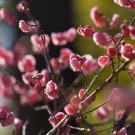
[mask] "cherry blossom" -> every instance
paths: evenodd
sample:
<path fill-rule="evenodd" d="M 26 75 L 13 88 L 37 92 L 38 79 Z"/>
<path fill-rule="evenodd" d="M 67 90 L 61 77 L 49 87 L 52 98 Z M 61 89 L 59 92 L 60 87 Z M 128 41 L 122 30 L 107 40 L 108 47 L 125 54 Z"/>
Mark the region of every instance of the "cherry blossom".
<path fill-rule="evenodd" d="M 59 90 L 57 84 L 51 80 L 47 83 L 45 90 L 44 91 L 44 92 L 50 100 L 53 100 L 59 98 Z"/>
<path fill-rule="evenodd" d="M 19 23 L 19 27 L 21 31 L 25 33 L 30 33 L 28 32 L 33 33 L 37 31 L 37 27 L 32 25 L 31 25 L 25 21 L 24 20 L 20 20 Z"/>
<path fill-rule="evenodd" d="M 18 67 L 21 72 L 31 72 L 35 70 L 36 62 L 36 58 L 35 60 L 34 56 L 30 55 L 26 55 L 22 58 L 23 59 L 18 62 Z"/>
<path fill-rule="evenodd" d="M 111 45 L 112 45 L 112 36 L 109 35 L 105 32 L 95 32 L 93 35 L 93 40 L 95 43 L 97 45 L 101 47 L 105 48 Z"/>
<path fill-rule="evenodd" d="M 85 37 L 91 37 L 93 35 L 94 31 L 94 30 L 91 26 L 87 25 L 85 26 L 81 26 L 77 28 L 77 33 L 82 36 Z"/>
<path fill-rule="evenodd" d="M 103 27 L 105 25 L 106 21 L 106 17 L 100 12 L 98 7 L 96 6 L 95 6 L 91 9 L 90 14 L 90 16 L 92 20 L 95 25 L 95 26 L 99 27 Z"/>

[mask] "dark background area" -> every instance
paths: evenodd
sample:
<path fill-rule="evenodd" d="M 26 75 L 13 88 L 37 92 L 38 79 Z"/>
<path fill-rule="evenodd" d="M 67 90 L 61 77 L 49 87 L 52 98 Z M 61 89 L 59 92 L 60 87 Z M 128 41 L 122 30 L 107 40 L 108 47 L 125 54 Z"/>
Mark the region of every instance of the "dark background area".
<path fill-rule="evenodd" d="M 70 0 L 28 0 L 29 6 L 30 6 L 30 10 L 34 18 L 40 21 L 41 22 L 41 26 L 44 30 L 44 32 L 50 35 L 52 31 L 53 32 L 61 32 L 66 30 L 72 26 L 71 13 Z M 47 122 L 48 118 L 49 117 L 47 112 L 45 111 L 41 111 L 37 112 L 32 109 L 30 108 L 32 107 L 20 107 L 19 112 L 20 117 L 25 120 L 29 120 L 29 124 L 27 128 L 27 134 L 25 135 L 37 135 L 39 131 L 43 130 L 46 132 L 50 130 L 52 128 L 50 124 Z M 63 75 L 66 76 L 66 82 L 67 86 L 70 82 L 71 83 L 75 76 L 71 71 L 72 70 L 65 70 L 64 72 L 63 70 Z M 51 44 L 49 53 L 51 57 L 55 57 L 59 55 L 59 53 L 60 47 L 56 47 Z M 45 65 L 41 62 L 44 62 L 43 58 L 38 56 L 36 56 L 37 60 L 37 64 L 39 68 L 43 68 L 39 65 Z M 27 19 L 25 15 L 23 14 L 18 14 L 18 19 Z M 20 31 L 18 31 L 18 35 L 19 37 L 22 36 L 23 33 Z M 65 47 L 71 48 L 71 44 L 70 44 Z"/>

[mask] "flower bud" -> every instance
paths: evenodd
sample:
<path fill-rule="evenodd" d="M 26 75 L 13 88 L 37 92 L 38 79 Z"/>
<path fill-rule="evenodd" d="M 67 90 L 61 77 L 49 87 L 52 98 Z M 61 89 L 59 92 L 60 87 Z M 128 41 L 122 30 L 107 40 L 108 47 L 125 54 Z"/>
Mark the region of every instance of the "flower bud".
<path fill-rule="evenodd" d="M 111 36 L 104 32 L 95 32 L 93 35 L 93 40 L 95 43 L 97 45 L 103 48 L 105 48 L 112 44 L 112 36 Z"/>
<path fill-rule="evenodd" d="M 95 26 L 99 27 L 103 27 L 104 26 L 106 22 L 106 18 L 103 14 L 99 12 L 99 10 L 97 6 L 95 6 L 91 9 L 90 14 L 90 16 L 92 20 L 95 25 Z"/>
<path fill-rule="evenodd" d="M 94 30 L 91 26 L 87 25 L 85 26 L 81 26 L 77 28 L 77 33 L 82 36 L 85 37 L 91 37 L 93 35 L 94 31 Z"/>
<path fill-rule="evenodd" d="M 109 56 L 105 55 L 104 56 L 100 56 L 98 59 L 98 62 L 99 66 L 103 67 L 102 68 L 106 67 L 110 64 L 110 60 Z"/>
<path fill-rule="evenodd" d="M 95 101 L 96 97 L 96 93 L 94 91 L 92 94 L 87 97 L 82 101 L 79 103 L 79 108 L 80 110 L 84 109 Z"/>
<path fill-rule="evenodd" d="M 30 33 L 28 32 L 33 33 L 37 31 L 37 27 L 36 26 L 32 26 L 28 24 L 28 23 L 23 20 L 20 20 L 19 23 L 19 27 L 21 31 L 25 33 Z"/>
<path fill-rule="evenodd" d="M 132 45 L 130 44 L 124 44 L 126 45 L 122 45 L 120 49 L 120 52 L 123 58 L 126 60 L 132 59 L 134 55 L 134 49 Z"/>
<path fill-rule="evenodd" d="M 21 72 L 31 72 L 35 70 L 36 62 L 36 58 L 35 60 L 34 56 L 30 55 L 25 55 L 22 60 L 21 59 L 18 63 L 18 67 Z"/>
<path fill-rule="evenodd" d="M 111 46 L 107 48 L 107 56 L 108 54 L 111 58 L 112 57 L 117 55 L 117 49 L 113 46 Z"/>

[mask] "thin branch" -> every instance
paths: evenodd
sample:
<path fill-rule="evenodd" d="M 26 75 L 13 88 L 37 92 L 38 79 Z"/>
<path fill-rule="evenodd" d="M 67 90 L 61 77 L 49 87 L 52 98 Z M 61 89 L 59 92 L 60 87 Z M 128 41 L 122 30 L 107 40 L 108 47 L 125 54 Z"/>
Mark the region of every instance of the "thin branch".
<path fill-rule="evenodd" d="M 92 130 L 88 128 L 82 128 L 78 127 L 68 126 L 72 129 L 73 129 L 81 131 L 85 131 L 90 132 Z"/>
<path fill-rule="evenodd" d="M 97 123 L 92 124 L 93 127 L 96 127 L 105 125 L 113 121 L 112 120 L 112 119 L 109 120 L 105 122 Z"/>
<path fill-rule="evenodd" d="M 46 135 L 53 135 L 57 129 L 58 129 L 65 120 L 69 118 L 69 116 L 67 114 L 54 128 L 49 131 Z"/>
<path fill-rule="evenodd" d="M 103 71 L 104 71 L 104 68 L 100 68 L 97 73 L 92 80 L 87 89 L 87 92 L 86 93 L 91 89 L 95 82 Z"/>
<path fill-rule="evenodd" d="M 108 102 L 109 101 L 105 102 L 102 104 L 91 110 L 87 111 L 83 113 L 79 113 L 76 115 L 74 116 L 77 117 L 78 117 L 86 114 L 92 112 L 96 110 L 102 106 L 108 103 Z"/>
<path fill-rule="evenodd" d="M 46 46 L 45 45 L 45 37 L 42 32 L 42 28 L 41 30 L 37 23 L 35 19 L 31 14 L 29 10 L 27 11 L 25 11 L 25 13 L 27 16 L 29 18 L 34 22 L 36 27 L 37 27 L 38 32 L 41 38 L 43 45 L 43 50 L 45 54 L 45 56 L 43 53 L 44 59 L 45 57 L 46 64 L 48 64 L 50 70 L 53 80 L 55 80 L 56 81 L 54 72 L 52 67 L 50 63 L 49 57 Z"/>
<path fill-rule="evenodd" d="M 28 120 L 24 122 L 22 129 L 22 135 L 26 135 L 26 129 L 29 122 Z"/>
<path fill-rule="evenodd" d="M 99 133 L 104 132 L 113 128 L 114 127 L 110 127 L 102 130 L 100 130 L 95 133 Z"/>
<path fill-rule="evenodd" d="M 116 71 L 115 70 L 114 61 L 112 57 L 111 56 L 111 60 L 112 64 L 111 62 L 112 68 L 112 72 Z"/>
<path fill-rule="evenodd" d="M 36 111 L 47 110 L 47 111 L 51 116 L 52 114 L 52 113 L 49 107 L 47 106 L 49 105 L 45 105 L 37 107 L 34 108 Z"/>
<path fill-rule="evenodd" d="M 87 88 L 87 80 L 82 70 L 81 71 L 82 77 L 84 78 L 85 84 L 85 88 Z"/>

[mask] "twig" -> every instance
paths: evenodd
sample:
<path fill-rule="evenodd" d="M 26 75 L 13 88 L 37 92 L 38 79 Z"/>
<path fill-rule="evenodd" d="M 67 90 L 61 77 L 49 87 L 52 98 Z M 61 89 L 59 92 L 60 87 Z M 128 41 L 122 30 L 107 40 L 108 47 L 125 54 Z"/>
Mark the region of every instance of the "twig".
<path fill-rule="evenodd" d="M 107 122 L 95 123 L 91 125 L 94 127 L 96 127 L 105 125 L 109 123 L 110 122 L 112 122 L 111 118 L 110 120 L 106 121 Z"/>
<path fill-rule="evenodd" d="M 52 114 L 52 113 L 50 109 L 47 105 L 42 106 L 36 107 L 34 108 L 36 111 L 47 110 L 47 111 L 51 116 Z"/>
<path fill-rule="evenodd" d="M 29 122 L 28 120 L 24 122 L 22 129 L 22 135 L 26 135 L 26 129 Z"/>
<path fill-rule="evenodd" d="M 112 64 L 111 62 L 112 68 L 112 72 L 116 71 L 115 70 L 114 61 L 112 57 L 111 56 L 111 60 Z"/>
<path fill-rule="evenodd" d="M 97 79 L 104 70 L 104 68 L 100 68 L 98 71 L 98 72 L 94 77 L 89 85 L 87 89 L 87 92 L 86 93 L 91 89 Z"/>
<path fill-rule="evenodd" d="M 81 71 L 82 77 L 84 78 L 85 84 L 85 88 L 87 88 L 87 81 L 85 76 L 82 70 Z"/>
<path fill-rule="evenodd" d="M 82 128 L 78 127 L 68 126 L 72 129 L 73 129 L 81 131 L 85 131 L 90 132 L 92 130 L 88 128 Z"/>
<path fill-rule="evenodd" d="M 35 19 L 31 14 L 29 10 L 26 10 L 25 13 L 27 16 L 29 18 L 34 22 L 36 27 L 37 27 L 38 32 L 41 38 L 43 45 L 43 50 L 45 54 L 45 56 L 43 53 L 44 59 L 45 57 L 46 64 L 48 64 L 50 70 L 53 80 L 55 80 L 56 81 L 54 72 L 49 60 L 49 57 L 46 46 L 45 45 L 45 37 L 42 32 L 42 31 L 38 25 Z"/>
<path fill-rule="evenodd" d="M 94 111 L 104 105 L 108 103 L 108 102 L 109 101 L 105 102 L 102 104 L 91 110 L 87 111 L 83 113 L 79 113 L 73 117 L 78 117 L 86 114 Z"/>
<path fill-rule="evenodd" d="M 107 130 L 109 130 L 113 128 L 114 127 L 110 127 L 102 130 L 100 130 L 95 133 L 99 133 L 104 132 Z"/>
<path fill-rule="evenodd" d="M 67 119 L 70 117 L 67 115 L 54 127 L 54 128 L 49 131 L 46 135 L 53 135 L 57 128 L 59 128 L 62 123 Z"/>

